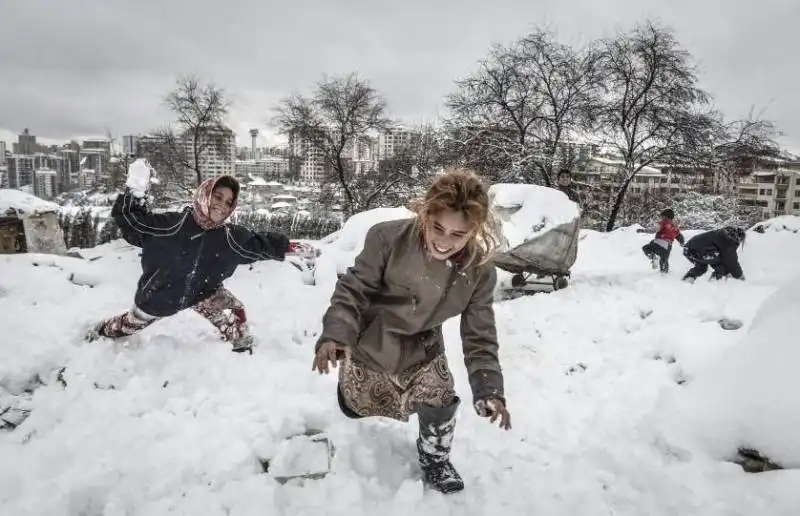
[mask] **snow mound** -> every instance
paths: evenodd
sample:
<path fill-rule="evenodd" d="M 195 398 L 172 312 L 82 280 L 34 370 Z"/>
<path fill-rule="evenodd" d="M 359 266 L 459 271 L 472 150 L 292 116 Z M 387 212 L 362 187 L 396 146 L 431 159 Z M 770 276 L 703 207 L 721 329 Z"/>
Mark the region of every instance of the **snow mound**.
<path fill-rule="evenodd" d="M 763 221 L 753 226 L 750 230 L 762 233 L 768 231 L 774 232 L 779 231 L 789 231 L 795 233 L 800 231 L 800 216 L 790 215 L 785 215 Z"/>
<path fill-rule="evenodd" d="M 418 478 L 416 417 L 408 425 L 373 417 L 354 422 L 343 416 L 336 401 L 336 374 L 321 377 L 309 367 L 322 316 L 330 301 L 328 290 L 303 285 L 290 263 L 268 262 L 241 267 L 226 285 L 245 305 L 258 347 L 253 355 L 233 354 L 211 325 L 191 309 L 156 323 L 129 340 L 82 342 L 87 325 L 129 308 L 141 269 L 138 250 L 121 240 L 80 252 L 90 261 L 39 255 L 0 255 L 0 308 L 3 336 L 0 340 L 0 398 L 16 396 L 14 407 L 32 412 L 14 431 L 0 432 L 0 514 L 38 516 L 91 514 L 116 515 L 184 514 L 218 516 L 324 514 L 332 516 L 482 514 L 654 515 L 795 515 L 800 504 L 799 471 L 751 476 L 735 466 L 711 459 L 706 448 L 695 446 L 684 456 L 663 448 L 664 422 L 649 419 L 663 392 L 678 393 L 693 386 L 694 373 L 738 343 L 746 330 L 723 331 L 716 322 L 722 317 L 741 319 L 747 329 L 763 301 L 796 272 L 800 239 L 788 232 L 749 235 L 741 254 L 748 281 L 683 283 L 679 278 L 690 265 L 680 252 L 672 252 L 673 272 L 665 276 L 652 269 L 640 250 L 651 234 L 585 231 L 570 287 L 547 296 L 532 296 L 496 304 L 499 351 L 515 428 L 504 433 L 469 409 L 459 413 L 452 458 L 468 488 L 461 494 L 445 497 L 423 490 Z M 307 471 L 306 455 L 286 454 L 286 438 L 319 429 L 336 445 L 331 474 L 320 480 L 280 482 L 262 467 L 265 460 Z M 471 398 L 457 317 L 443 325 L 443 336 L 456 388 L 467 409 Z M 93 278 L 95 287 L 77 285 L 66 279 L 72 273 Z M 326 240 L 329 252 L 335 251 L 339 234 Z M 53 377 L 65 365 L 64 387 Z M 681 387 L 674 381 L 684 375 L 690 379 Z M 29 387 L 33 395 L 18 395 Z"/>
<path fill-rule="evenodd" d="M 47 201 L 33 195 L 14 189 L 0 189 L 0 214 L 4 214 L 10 210 L 12 210 L 21 214 L 28 215 L 35 213 L 40 213 L 58 211 L 59 207 L 57 204 Z"/>
<path fill-rule="evenodd" d="M 403 207 L 395 208 L 378 208 L 359 213 L 347 220 L 341 229 L 321 241 L 321 255 L 317 262 L 315 277 L 317 284 L 331 284 L 335 282 L 339 274 L 344 273 L 354 262 L 357 255 L 362 251 L 367 233 L 371 227 L 379 223 L 394 220 L 412 218 L 416 214 Z"/>
<path fill-rule="evenodd" d="M 697 373 L 696 377 L 680 394 L 670 401 L 668 412 L 670 419 L 685 427 L 690 439 L 696 439 L 699 445 L 717 459 L 731 459 L 739 448 L 753 448 L 786 468 L 800 468 L 800 378 L 797 374 L 800 352 L 796 337 L 796 321 L 800 308 L 800 275 L 791 280 L 764 301 L 756 313 L 748 332 L 740 342 L 727 349 L 715 360 Z"/>
<path fill-rule="evenodd" d="M 489 196 L 492 209 L 502 222 L 502 232 L 510 249 L 541 234 L 558 225 L 571 222 L 580 216 L 578 205 L 567 198 L 565 194 L 555 189 L 535 185 L 513 184 L 495 184 L 490 187 Z"/>

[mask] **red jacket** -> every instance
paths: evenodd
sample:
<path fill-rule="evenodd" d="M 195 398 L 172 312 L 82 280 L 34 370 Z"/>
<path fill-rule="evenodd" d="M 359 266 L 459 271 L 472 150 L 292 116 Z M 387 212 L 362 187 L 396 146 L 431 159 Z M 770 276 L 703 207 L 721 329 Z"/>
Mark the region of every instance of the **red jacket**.
<path fill-rule="evenodd" d="M 671 221 L 667 219 L 662 219 L 659 224 L 659 228 L 655 236 L 655 240 L 662 240 L 667 242 L 671 242 L 677 239 L 680 244 L 683 245 L 684 239 L 678 227 Z"/>

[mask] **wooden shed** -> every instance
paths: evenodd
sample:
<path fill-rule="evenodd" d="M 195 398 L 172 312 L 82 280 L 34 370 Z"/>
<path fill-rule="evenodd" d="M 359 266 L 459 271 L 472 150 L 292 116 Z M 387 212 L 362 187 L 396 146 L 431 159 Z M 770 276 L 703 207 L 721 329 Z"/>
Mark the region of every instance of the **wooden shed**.
<path fill-rule="evenodd" d="M 66 249 L 63 232 L 58 222 L 58 205 L 22 191 L 11 189 L 0 189 L 0 254 L 27 253 L 66 254 Z"/>

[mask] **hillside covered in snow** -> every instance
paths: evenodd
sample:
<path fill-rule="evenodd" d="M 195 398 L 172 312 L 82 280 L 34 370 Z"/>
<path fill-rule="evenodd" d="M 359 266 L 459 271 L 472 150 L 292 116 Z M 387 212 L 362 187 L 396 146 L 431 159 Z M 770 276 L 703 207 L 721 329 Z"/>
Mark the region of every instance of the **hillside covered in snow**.
<path fill-rule="evenodd" d="M 232 353 L 202 317 L 188 310 L 123 341 L 86 343 L 81 339 L 89 323 L 129 309 L 140 272 L 137 250 L 120 240 L 83 252 L 86 260 L 30 254 L 0 257 L 0 309 L 4 334 L 0 348 L 0 401 L 31 413 L 17 428 L 0 434 L 0 514 L 58 515 L 99 514 L 111 516 L 155 514 L 251 515 L 280 514 L 476 515 L 499 511 L 509 515 L 791 515 L 800 507 L 800 472 L 789 470 L 753 475 L 732 462 L 740 447 L 753 446 L 786 467 L 796 467 L 800 382 L 794 374 L 793 321 L 800 306 L 796 297 L 800 235 L 789 231 L 750 232 L 740 256 L 748 281 L 679 281 L 689 264 L 677 248 L 672 254 L 670 275 L 653 272 L 640 249 L 653 235 L 624 229 L 608 233 L 583 231 L 569 289 L 495 303 L 512 431 L 501 432 L 466 407 L 460 410 L 452 459 L 466 481 L 466 491 L 447 497 L 423 490 L 416 474 L 416 425 L 379 419 L 352 421 L 340 414 L 335 395 L 336 377 L 311 373 L 313 346 L 338 268 L 358 252 L 366 230 L 377 218 L 392 219 L 407 212 L 368 213 L 330 240 L 315 243 L 330 258 L 326 280 L 307 286 L 300 272 L 287 263 L 268 262 L 240 268 L 227 285 L 245 304 L 259 344 L 253 356 Z M 274 455 L 285 438 L 312 429 L 323 430 L 335 445 L 331 474 L 320 480 L 277 482 L 259 462 Z M 461 397 L 470 398 L 456 319 L 444 325 L 447 352 Z M 724 330 L 718 322 L 724 317 L 743 321 L 741 330 Z"/>

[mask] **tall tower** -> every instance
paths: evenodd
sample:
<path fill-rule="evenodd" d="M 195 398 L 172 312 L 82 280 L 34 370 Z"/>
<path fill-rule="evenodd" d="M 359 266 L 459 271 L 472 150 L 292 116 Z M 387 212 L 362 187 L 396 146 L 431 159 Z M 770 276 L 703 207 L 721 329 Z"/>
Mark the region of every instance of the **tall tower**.
<path fill-rule="evenodd" d="M 251 149 L 253 154 L 253 158 L 255 159 L 256 151 L 256 139 L 259 134 L 259 130 L 254 128 L 249 130 L 249 132 L 252 139 L 252 147 Z"/>

